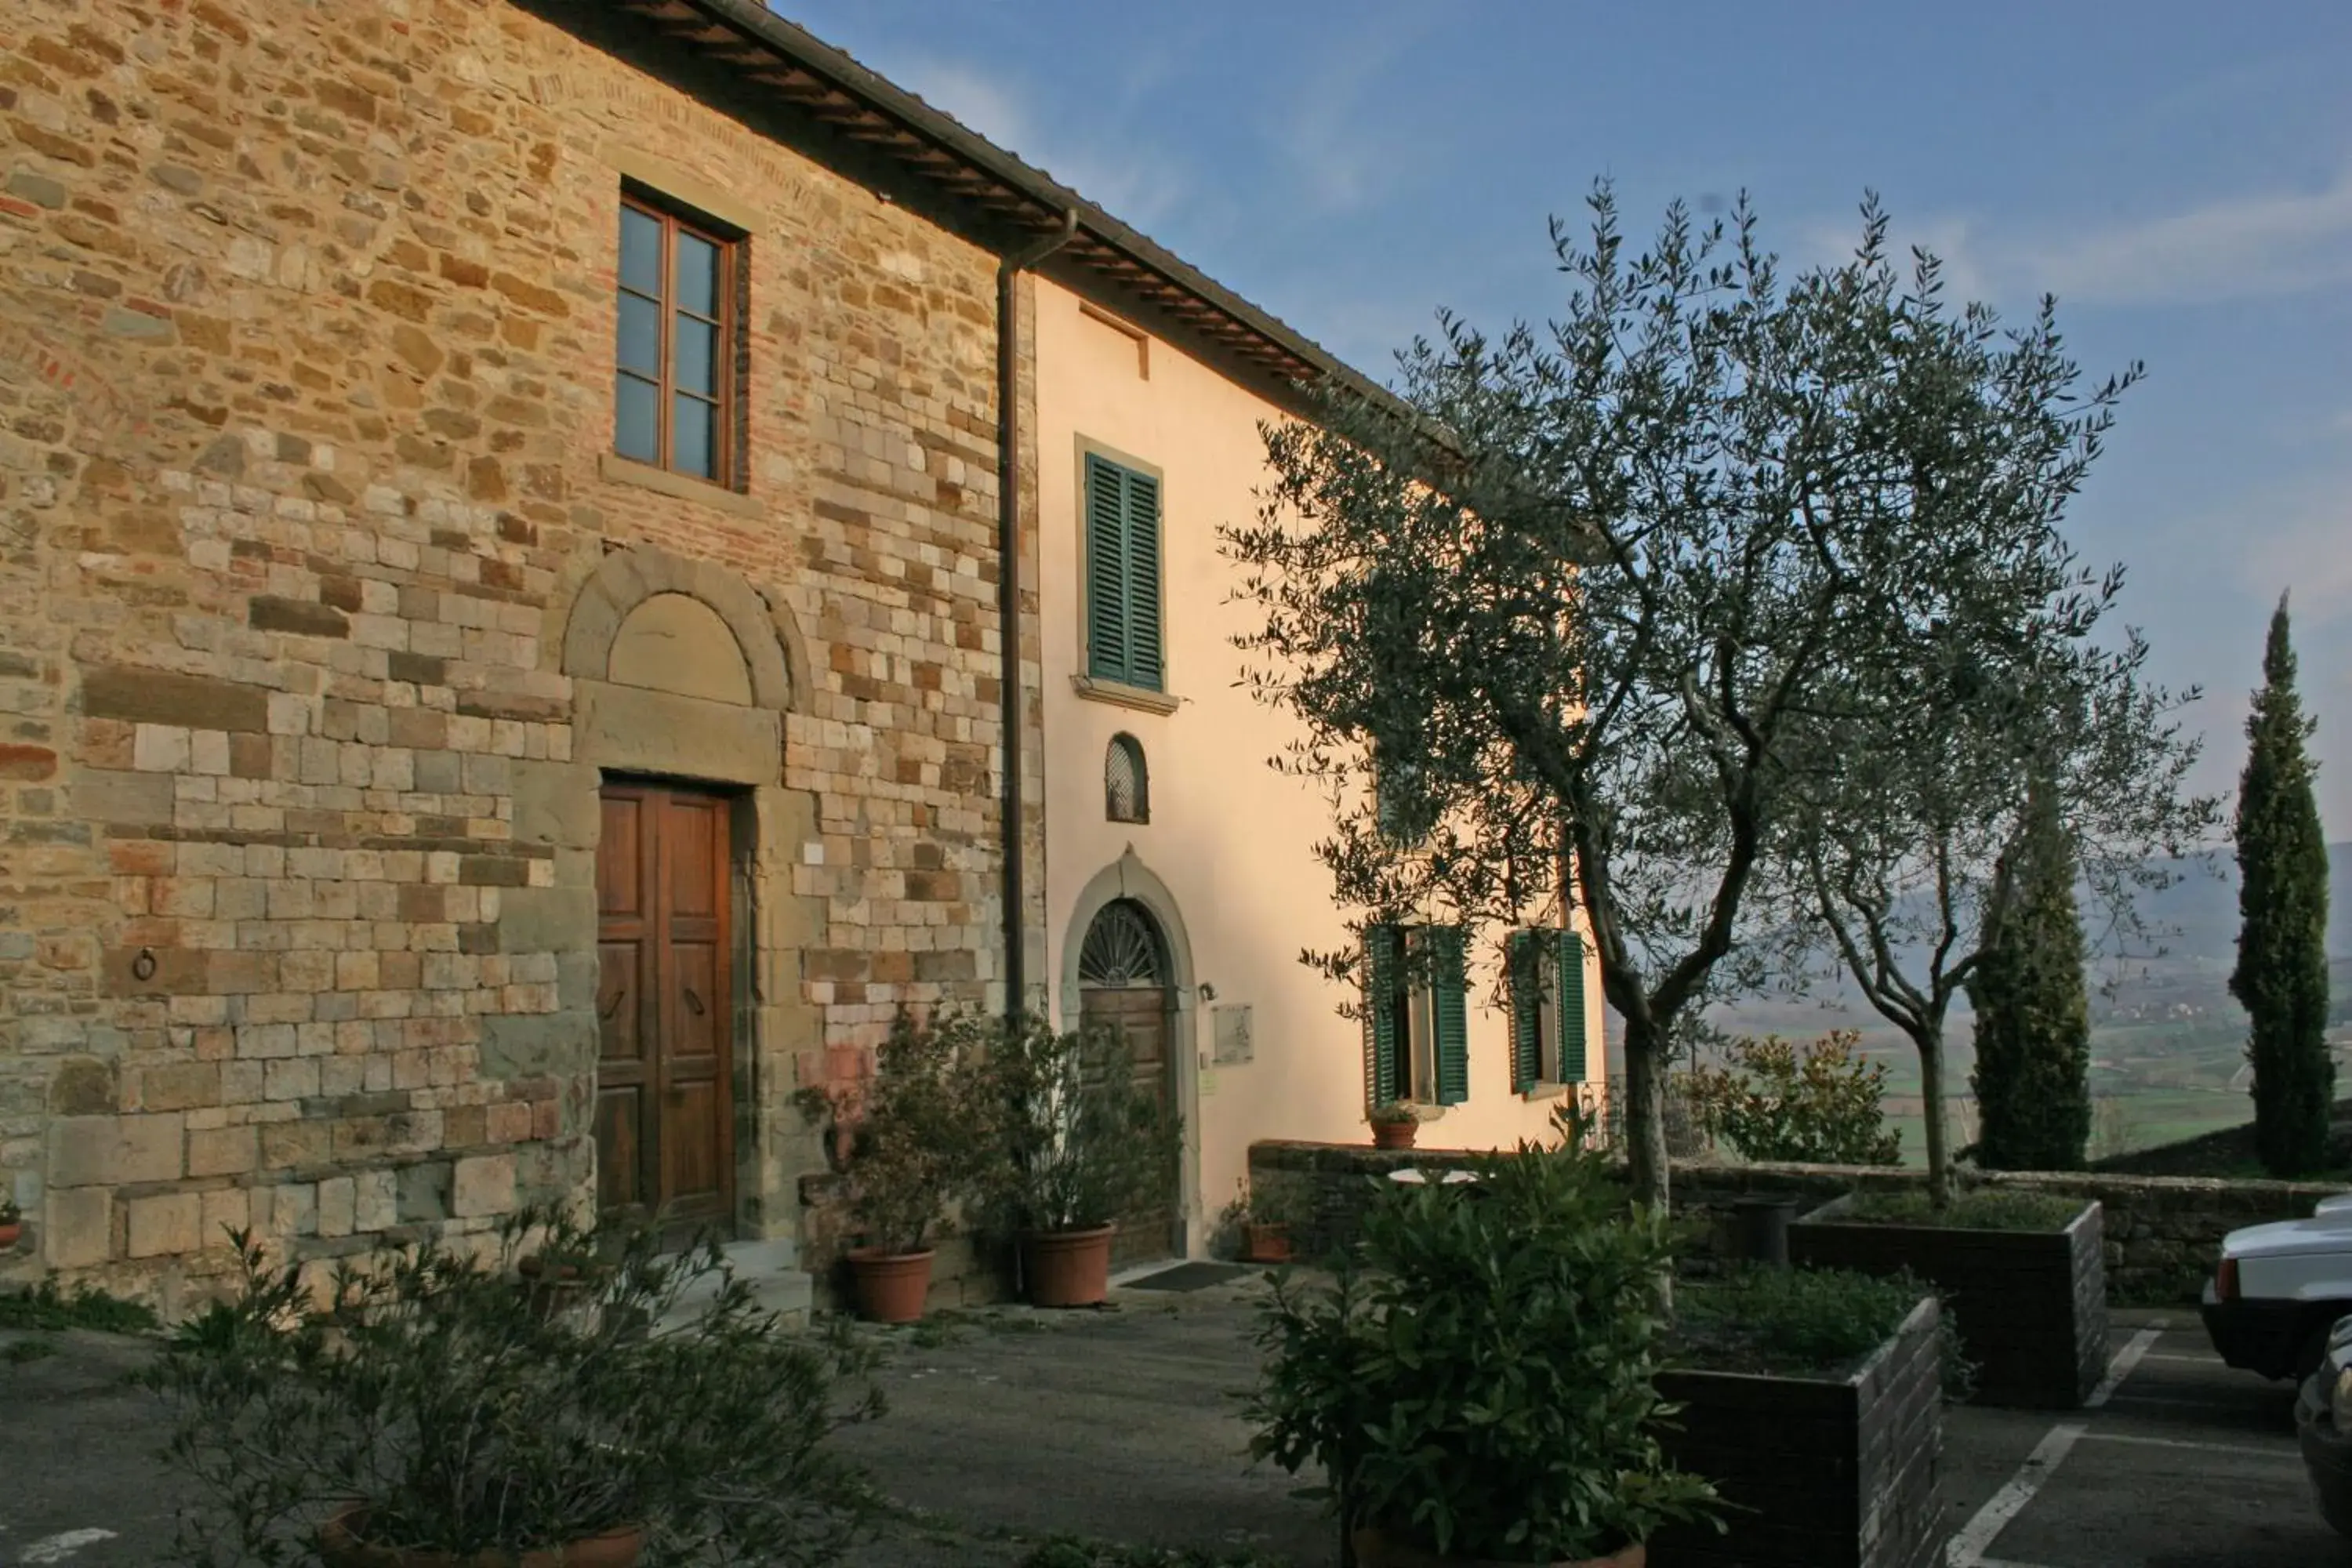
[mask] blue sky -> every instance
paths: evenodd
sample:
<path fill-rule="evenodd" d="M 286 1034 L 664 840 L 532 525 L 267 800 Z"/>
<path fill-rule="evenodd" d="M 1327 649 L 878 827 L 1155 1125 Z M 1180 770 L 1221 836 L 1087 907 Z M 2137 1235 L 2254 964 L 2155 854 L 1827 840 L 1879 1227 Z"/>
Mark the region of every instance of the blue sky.
<path fill-rule="evenodd" d="M 1751 191 L 1772 246 L 1795 262 L 1828 259 L 1851 240 L 1862 192 L 1875 188 L 1895 216 L 1896 238 L 1945 255 L 1952 289 L 2021 316 L 2046 289 L 2086 374 L 2148 363 L 2071 528 L 2085 556 L 2128 566 L 2124 617 L 2149 632 L 2160 679 L 2206 689 L 2191 721 L 2209 737 L 2202 787 L 2233 788 L 2267 614 L 2281 589 L 2293 587 L 2305 700 L 2321 721 L 2322 806 L 2332 839 L 2352 839 L 2352 5 L 2327 0 L 2232 7 L 2178 1 L 2055 5 L 1994 0 L 1957 6 L 1538 4 L 1535 0 L 1265 0 L 1130 8 L 1043 0 L 774 0 L 776 9 L 1073 186 L 1372 374 L 1444 305 L 1490 326 L 1550 312 L 1561 285 L 1545 240 L 1549 215 L 1576 215 L 1594 176 L 1612 176 L 1636 237 L 1676 195 L 1700 205 Z"/>

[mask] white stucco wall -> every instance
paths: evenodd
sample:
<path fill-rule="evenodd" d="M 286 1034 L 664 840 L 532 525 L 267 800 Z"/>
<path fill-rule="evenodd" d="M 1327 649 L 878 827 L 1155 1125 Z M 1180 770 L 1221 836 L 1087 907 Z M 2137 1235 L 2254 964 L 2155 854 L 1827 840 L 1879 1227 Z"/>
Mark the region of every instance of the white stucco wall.
<path fill-rule="evenodd" d="M 1311 788 L 1268 767 L 1296 730 L 1238 687 L 1244 658 L 1231 639 L 1252 622 L 1249 607 L 1227 602 L 1238 574 L 1218 549 L 1219 527 L 1251 521 L 1266 468 L 1258 423 L 1279 416 L 1271 406 L 1155 337 L 1144 378 L 1133 341 L 1082 313 L 1077 297 L 1042 279 L 1035 288 L 1044 693 L 1047 951 L 1034 972 L 1049 983 L 1056 1022 L 1076 1022 L 1075 955 L 1086 914 L 1125 883 L 1146 902 L 1174 905 L 1180 989 L 1174 1050 L 1186 1073 L 1188 1205 L 1195 1250 L 1244 1171 L 1248 1145 L 1261 1138 L 1368 1141 L 1360 1025 L 1339 1015 L 1339 989 L 1297 961 L 1301 948 L 1332 949 L 1347 940 L 1327 872 L 1309 849 L 1328 830 L 1328 805 Z M 1167 692 L 1181 700 L 1172 714 L 1140 711 L 1078 695 L 1071 679 L 1084 668 L 1080 509 L 1084 442 L 1161 472 Z M 1422 1129 L 1423 1146 L 1488 1147 L 1545 1135 L 1556 1100 L 1531 1100 L 1512 1092 L 1506 1014 L 1496 1005 L 1492 953 L 1473 953 L 1469 1098 Z M 1150 766 L 1150 824 L 1106 821 L 1102 763 L 1109 741 L 1122 731 L 1140 740 Z M 1251 1006 L 1255 1059 L 1246 1066 L 1212 1066 L 1213 1007 Z M 1599 1078 L 1603 1059 L 1598 969 L 1587 959 L 1587 1068 Z"/>

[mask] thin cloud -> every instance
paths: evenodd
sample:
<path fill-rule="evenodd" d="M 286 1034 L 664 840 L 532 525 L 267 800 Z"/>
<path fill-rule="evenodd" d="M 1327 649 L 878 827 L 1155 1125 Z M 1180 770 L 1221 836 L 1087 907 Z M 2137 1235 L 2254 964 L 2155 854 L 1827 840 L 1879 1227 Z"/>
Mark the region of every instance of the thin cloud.
<path fill-rule="evenodd" d="M 1074 146 L 1040 122 L 1028 97 L 1013 83 L 965 62 L 931 57 L 911 57 L 892 61 L 892 74 L 900 84 L 992 142 L 1021 157 L 1130 225 L 1144 230 L 1175 214 L 1190 198 L 1196 182 L 1182 165 L 1152 150 L 1123 145 L 1098 124 L 1084 127 L 1085 146 Z"/>
<path fill-rule="evenodd" d="M 2231 195 L 2165 215 L 2092 226 L 2028 226 L 1951 215 L 1908 226 L 1908 234 L 1944 258 L 1952 291 L 1962 297 L 2024 301 L 2052 292 L 2068 303 L 2112 306 L 2197 305 L 2291 295 L 2352 283 L 2352 163 L 2323 188 Z M 1815 225 L 1810 234 L 1815 246 L 1834 230 Z"/>
<path fill-rule="evenodd" d="M 1307 77 L 1288 96 L 1289 112 L 1276 129 L 1276 146 L 1290 166 L 1307 207 L 1327 216 L 1371 206 L 1397 184 L 1400 174 L 1412 162 L 1415 145 L 1392 118 L 1401 95 L 1379 96 L 1381 79 L 1410 55 L 1431 19 L 1410 3 L 1391 7 L 1387 15 L 1360 16 L 1348 37 L 1328 52 L 1321 68 Z"/>

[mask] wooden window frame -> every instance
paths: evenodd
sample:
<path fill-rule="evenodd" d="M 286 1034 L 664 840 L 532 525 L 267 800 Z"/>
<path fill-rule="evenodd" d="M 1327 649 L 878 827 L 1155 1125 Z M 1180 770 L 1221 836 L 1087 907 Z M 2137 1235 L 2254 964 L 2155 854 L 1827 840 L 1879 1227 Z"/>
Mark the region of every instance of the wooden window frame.
<path fill-rule="evenodd" d="M 1082 438 L 1078 442 L 1078 483 L 1080 556 L 1080 677 L 1090 694 L 1131 693 L 1140 700 L 1131 705 L 1160 710 L 1171 689 L 1169 649 L 1167 549 L 1168 495 L 1166 475 L 1155 467 Z M 1136 679 L 1135 639 L 1138 606 L 1143 605 L 1129 556 L 1123 556 L 1118 575 L 1123 651 L 1116 674 L 1104 668 L 1105 657 L 1097 641 L 1098 543 L 1094 534 L 1097 467 L 1117 471 L 1121 478 L 1123 537 L 1131 544 L 1133 521 L 1125 505 L 1131 479 L 1150 485 L 1153 497 L 1149 607 L 1152 619 L 1152 649 L 1156 676 L 1149 684 Z"/>
<path fill-rule="evenodd" d="M 742 426 L 744 354 L 740 335 L 743 321 L 746 236 L 689 214 L 630 182 L 623 186 L 615 234 L 631 210 L 662 226 L 662 296 L 650 296 L 623 282 L 617 255 L 614 270 L 616 335 L 613 358 L 614 376 L 646 383 L 647 378 L 622 363 L 617 333 L 618 300 L 622 295 L 653 300 L 660 318 L 656 454 L 649 466 L 688 480 L 735 490 L 743 489 L 745 433 Z M 689 235 L 713 247 L 719 256 L 719 276 L 713 288 L 719 312 L 716 318 L 698 315 L 676 306 L 677 235 Z M 718 361 L 714 367 L 715 398 L 677 386 L 674 376 L 675 317 L 682 313 L 715 328 Z M 716 449 L 709 477 L 677 466 L 674 443 L 674 399 L 682 395 L 711 405 Z M 613 448 L 621 458 L 618 399 L 615 395 Z"/>

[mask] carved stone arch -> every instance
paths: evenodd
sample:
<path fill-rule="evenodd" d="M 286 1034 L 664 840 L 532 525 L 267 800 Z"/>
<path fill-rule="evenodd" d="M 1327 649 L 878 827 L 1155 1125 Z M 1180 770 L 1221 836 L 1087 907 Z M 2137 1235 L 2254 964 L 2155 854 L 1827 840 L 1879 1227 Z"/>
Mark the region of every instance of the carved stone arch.
<path fill-rule="evenodd" d="M 743 579 L 716 563 L 689 561 L 654 547 L 640 546 L 606 555 L 579 592 L 565 626 L 562 642 L 562 670 L 572 677 L 604 681 L 609 676 L 615 646 L 631 617 L 660 595 L 676 595 L 695 602 L 723 623 L 744 663 L 751 707 L 775 711 L 790 710 L 795 688 L 768 603 Z"/>

